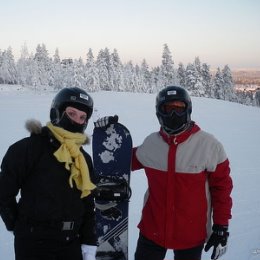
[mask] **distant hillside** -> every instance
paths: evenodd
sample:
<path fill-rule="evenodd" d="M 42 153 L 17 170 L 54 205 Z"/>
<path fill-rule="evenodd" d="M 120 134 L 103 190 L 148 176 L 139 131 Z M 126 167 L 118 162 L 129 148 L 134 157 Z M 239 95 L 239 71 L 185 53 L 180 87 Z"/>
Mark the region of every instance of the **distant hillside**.
<path fill-rule="evenodd" d="M 232 73 L 233 80 L 236 86 L 237 85 L 245 85 L 250 86 L 255 85 L 256 87 L 260 87 L 260 70 L 244 70 L 240 69 L 242 70 L 233 70 Z"/>

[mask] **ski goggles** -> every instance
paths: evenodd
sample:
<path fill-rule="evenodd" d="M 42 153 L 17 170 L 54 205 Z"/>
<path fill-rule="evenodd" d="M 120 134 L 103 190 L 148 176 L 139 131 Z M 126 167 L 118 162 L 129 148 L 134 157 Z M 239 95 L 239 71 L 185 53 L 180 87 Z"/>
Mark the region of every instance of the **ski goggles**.
<path fill-rule="evenodd" d="M 177 115 L 181 115 L 186 112 L 187 108 L 186 103 L 182 101 L 173 100 L 175 101 L 170 101 L 165 103 L 160 106 L 160 112 L 166 115 L 171 115 L 174 111 Z"/>

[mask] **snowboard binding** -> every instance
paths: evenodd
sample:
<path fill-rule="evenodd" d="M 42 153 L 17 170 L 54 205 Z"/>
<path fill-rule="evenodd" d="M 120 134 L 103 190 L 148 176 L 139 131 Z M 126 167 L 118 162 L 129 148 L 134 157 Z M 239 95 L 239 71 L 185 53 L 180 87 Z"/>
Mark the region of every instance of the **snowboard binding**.
<path fill-rule="evenodd" d="M 102 177 L 97 185 L 97 187 L 94 191 L 94 195 L 96 199 L 96 200 L 115 201 L 120 201 L 129 200 L 131 196 L 132 192 L 130 187 L 126 180 L 123 178 L 121 178 L 109 176 L 110 177 Z"/>

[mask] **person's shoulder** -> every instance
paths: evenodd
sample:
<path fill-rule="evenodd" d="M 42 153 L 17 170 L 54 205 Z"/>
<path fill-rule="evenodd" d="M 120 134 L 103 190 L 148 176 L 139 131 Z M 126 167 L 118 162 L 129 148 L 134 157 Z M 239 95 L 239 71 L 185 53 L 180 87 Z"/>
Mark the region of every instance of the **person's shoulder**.
<path fill-rule="evenodd" d="M 16 147 L 23 146 L 25 145 L 29 142 L 30 136 L 26 137 L 25 137 L 16 141 L 10 145 L 9 149 L 12 149 Z"/>
<path fill-rule="evenodd" d="M 25 127 L 29 133 L 29 135 L 17 141 L 10 146 L 10 148 L 21 147 L 26 146 L 34 142 L 38 142 L 41 141 L 44 136 L 47 136 L 47 130 L 44 129 L 39 121 L 35 120 L 29 120 L 25 122 Z"/>
<path fill-rule="evenodd" d="M 211 138 L 215 138 L 215 136 L 211 133 L 205 130 L 200 128 L 200 129 L 197 133 L 203 136 Z"/>
<path fill-rule="evenodd" d="M 152 145 L 152 146 L 156 145 L 162 141 L 162 135 L 161 137 L 160 132 L 156 131 L 158 132 L 153 132 L 146 136 L 143 141 L 142 145 L 138 146 L 141 147 L 139 146 L 147 147 Z"/>
<path fill-rule="evenodd" d="M 148 135 L 147 135 L 145 139 L 151 139 L 160 137 L 160 133 L 158 130 L 157 132 L 153 132 Z"/>
<path fill-rule="evenodd" d="M 222 145 L 220 141 L 215 137 L 215 135 L 204 130 L 201 130 L 201 129 L 196 133 L 195 133 L 199 139 L 203 140 L 205 144 L 206 143 L 210 144 Z"/>
<path fill-rule="evenodd" d="M 203 136 L 204 138 L 215 139 L 216 139 L 214 135 L 211 133 L 201 129 L 196 133 L 199 135 Z"/>

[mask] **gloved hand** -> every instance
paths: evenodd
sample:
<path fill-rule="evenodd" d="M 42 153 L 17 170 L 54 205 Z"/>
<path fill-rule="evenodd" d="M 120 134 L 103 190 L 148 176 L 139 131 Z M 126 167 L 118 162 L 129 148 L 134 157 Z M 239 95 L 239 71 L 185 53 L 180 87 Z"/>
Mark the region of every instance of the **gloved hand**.
<path fill-rule="evenodd" d="M 97 246 L 83 244 L 81 245 L 82 255 L 82 259 L 85 260 L 96 260 L 96 254 Z"/>
<path fill-rule="evenodd" d="M 95 122 L 94 121 L 94 126 L 98 128 L 101 127 L 106 127 L 110 125 L 111 124 L 118 122 L 118 116 L 116 115 L 112 116 L 107 116 L 100 118 Z"/>
<path fill-rule="evenodd" d="M 213 247 L 213 251 L 211 256 L 212 257 L 210 258 L 215 260 L 222 256 L 227 250 L 227 241 L 229 234 L 228 230 L 228 226 L 214 224 L 212 228 L 213 232 L 210 237 L 206 245 L 204 250 L 207 252 L 211 247 Z"/>

